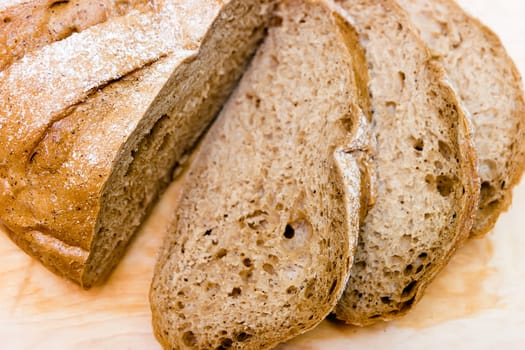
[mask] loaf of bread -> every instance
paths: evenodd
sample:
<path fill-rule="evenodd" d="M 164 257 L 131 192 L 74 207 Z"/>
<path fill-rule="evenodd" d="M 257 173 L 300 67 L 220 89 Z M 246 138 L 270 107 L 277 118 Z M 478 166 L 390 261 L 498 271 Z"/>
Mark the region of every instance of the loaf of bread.
<path fill-rule="evenodd" d="M 501 212 L 509 207 L 512 197 L 512 188 L 520 181 L 525 165 L 525 106 L 521 79 L 515 64 L 507 54 L 498 37 L 488 28 L 467 14 L 452 0 L 399 0 L 434 56 L 442 63 L 452 84 L 456 89 L 467 109 L 473 125 L 473 139 L 479 161 L 479 172 L 481 183 L 481 196 L 471 236 L 480 236 L 491 230 Z"/>
<path fill-rule="evenodd" d="M 173 222 L 156 267 L 150 295 L 155 334 L 165 349 L 266 349 L 314 327 L 333 309 L 345 285 L 357 240 L 361 188 L 359 159 L 367 148 L 358 139 L 366 133 L 363 113 L 358 106 L 359 96 L 347 31 L 323 1 L 291 0 L 282 3 L 274 18 L 267 37 L 235 91 L 209 132 L 191 168 Z"/>
<path fill-rule="evenodd" d="M 337 317 L 351 324 L 366 325 L 379 320 L 393 319 L 407 312 L 420 298 L 425 287 L 448 261 L 454 251 L 468 235 L 472 224 L 479 193 L 479 184 L 473 147 L 470 139 L 467 120 L 452 88 L 446 83 L 443 70 L 432 58 L 403 11 L 391 0 L 344 0 L 336 2 L 337 9 L 346 20 L 354 26 L 363 46 L 368 67 L 372 133 L 377 143 L 371 164 L 376 190 L 369 210 L 360 230 L 359 244 L 347 287 L 335 311 Z"/>
<path fill-rule="evenodd" d="M 172 173 L 213 118 L 234 86 L 263 35 L 272 6 L 272 0 L 227 1 L 190 0 L 184 1 L 156 1 L 156 11 L 134 11 L 88 28 L 83 31 L 29 53 L 0 72 L 0 209 L 0 219 L 10 230 L 10 236 L 20 247 L 57 273 L 73 280 L 87 288 L 106 277 L 120 259 L 130 239 L 158 196 L 170 181 Z"/>

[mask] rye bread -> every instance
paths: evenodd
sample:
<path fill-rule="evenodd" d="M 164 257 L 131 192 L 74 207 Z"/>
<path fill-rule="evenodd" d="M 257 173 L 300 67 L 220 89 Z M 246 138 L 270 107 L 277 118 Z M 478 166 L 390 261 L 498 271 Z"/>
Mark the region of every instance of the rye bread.
<path fill-rule="evenodd" d="M 55 272 L 71 279 L 87 288 L 106 277 L 120 259 L 131 237 L 143 220 L 157 197 L 171 180 L 172 173 L 213 118 L 234 86 L 262 37 L 272 6 L 272 0 L 228 1 L 195 0 L 178 2 L 158 1 L 156 11 L 132 12 L 99 24 L 28 54 L 0 73 L 0 164 L 0 219 L 10 230 L 10 236 L 20 247 Z"/>
<path fill-rule="evenodd" d="M 508 208 L 512 199 L 512 189 L 520 181 L 525 165 L 525 106 L 521 78 L 515 64 L 506 52 L 499 38 L 488 28 L 478 20 L 470 16 L 457 4 L 452 0 L 399 0 L 400 5 L 406 10 L 411 20 L 433 55 L 444 67 L 451 82 L 469 112 L 469 116 L 473 126 L 473 140 L 478 156 L 481 185 L 481 196 L 471 236 L 481 236 L 492 229 L 500 213 Z"/>
<path fill-rule="evenodd" d="M 361 227 L 358 248 L 347 287 L 335 311 L 337 318 L 356 325 L 367 325 L 380 320 L 390 320 L 406 313 L 420 298 L 425 287 L 442 268 L 455 250 L 467 237 L 471 227 L 479 193 L 479 184 L 473 147 L 470 140 L 468 122 L 453 90 L 446 82 L 442 68 L 433 60 L 404 13 L 393 1 L 375 0 L 341 0 L 334 3 L 338 11 L 358 33 L 364 50 L 369 72 L 368 84 L 372 114 L 371 127 L 376 143 L 376 149 L 371 161 L 375 185 L 375 197 Z"/>
<path fill-rule="evenodd" d="M 360 173 L 358 161 L 362 148 L 356 141 L 362 130 L 358 130 L 363 115 L 356 103 L 359 99 L 351 53 L 347 45 L 346 30 L 324 2 L 294 0 L 281 3 L 267 37 L 235 91 L 206 137 L 192 166 L 156 267 L 150 295 L 155 334 L 165 349 L 266 349 L 315 327 L 332 310 L 345 286 L 357 239 L 360 201 Z"/>

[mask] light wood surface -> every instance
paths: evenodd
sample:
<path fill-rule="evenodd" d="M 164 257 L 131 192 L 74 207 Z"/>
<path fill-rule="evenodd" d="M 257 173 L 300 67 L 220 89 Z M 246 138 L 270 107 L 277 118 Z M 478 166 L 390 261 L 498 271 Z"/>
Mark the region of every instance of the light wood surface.
<path fill-rule="evenodd" d="M 324 321 L 318 328 L 280 347 L 280 350 L 348 349 L 525 349 L 525 180 L 515 189 L 513 205 L 509 211 L 501 216 L 493 232 L 483 239 L 468 242 L 458 253 L 429 289 L 423 299 L 408 316 L 395 322 L 379 324 L 369 328 L 359 328 L 339 325 Z M 106 285 L 85 292 L 75 285 L 55 276 L 16 248 L 4 233 L 0 231 L 0 349 L 161 349 L 152 333 L 148 300 L 148 291 L 156 254 L 180 187 L 180 181 L 171 187 L 132 244 L 125 258 Z M 463 0 L 459 2 L 497 32 L 525 76 L 525 2 L 518 0 Z"/>

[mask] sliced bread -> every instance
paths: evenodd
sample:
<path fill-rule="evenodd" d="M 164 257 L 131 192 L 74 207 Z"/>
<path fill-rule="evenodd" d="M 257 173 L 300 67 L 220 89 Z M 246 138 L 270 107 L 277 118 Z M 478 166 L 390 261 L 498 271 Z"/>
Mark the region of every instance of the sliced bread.
<path fill-rule="evenodd" d="M 525 105 L 520 75 L 514 63 L 508 55 L 499 39 L 491 30 L 469 15 L 452 0 L 399 0 L 435 58 L 439 59 L 446 71 L 449 78 L 468 110 L 473 126 L 473 140 L 478 155 L 481 186 L 481 194 L 477 213 L 471 235 L 480 236 L 491 230 L 501 212 L 509 207 L 512 197 L 512 188 L 520 181 L 525 165 Z"/>
<path fill-rule="evenodd" d="M 238 86 L 211 129 L 189 171 L 188 178 L 156 267 L 150 295 L 155 334 L 165 349 L 266 349 L 314 327 L 333 309 L 345 285 L 357 240 L 360 199 L 359 147 L 355 147 L 359 122 L 363 116 L 356 104 L 358 97 L 351 54 L 347 45 L 345 28 L 340 28 L 338 19 L 323 2 L 291 0 L 282 2 L 273 20 L 267 37 Z"/>
<path fill-rule="evenodd" d="M 104 22 L 113 17 L 121 16 L 135 9 L 143 11 L 153 10 L 153 0 L 112 1 L 108 0 L 75 0 L 67 1 L 47 0 L 12 2 L 0 7 L 0 71 L 29 52 L 33 51 L 51 43 L 65 38 L 76 32 L 80 32 L 94 25 Z"/>
<path fill-rule="evenodd" d="M 263 35 L 272 7 L 272 0 L 229 1 L 193 0 L 174 2 L 157 2 L 158 12 L 133 12 L 92 27 L 26 55 L 0 73 L 0 160 L 0 219 L 11 230 L 10 237 L 23 249 L 54 271 L 73 280 L 87 288 L 106 277 L 120 259 L 130 239 L 160 193 L 170 181 L 172 172 L 216 114 L 237 81 Z"/>
<path fill-rule="evenodd" d="M 376 149 L 371 161 L 375 185 L 375 195 L 361 228 L 358 248 L 347 287 L 335 310 L 337 318 L 356 325 L 367 325 L 379 320 L 389 320 L 406 313 L 420 298 L 425 287 L 442 268 L 455 250 L 468 235 L 471 227 L 479 193 L 479 185 L 473 148 L 470 140 L 467 120 L 452 88 L 446 83 L 443 70 L 431 57 L 428 51 L 414 30 L 405 14 L 392 0 L 341 0 L 335 2 L 336 9 L 355 29 L 359 35 L 368 66 L 370 103 L 372 112 L 371 127 L 376 143 Z"/>

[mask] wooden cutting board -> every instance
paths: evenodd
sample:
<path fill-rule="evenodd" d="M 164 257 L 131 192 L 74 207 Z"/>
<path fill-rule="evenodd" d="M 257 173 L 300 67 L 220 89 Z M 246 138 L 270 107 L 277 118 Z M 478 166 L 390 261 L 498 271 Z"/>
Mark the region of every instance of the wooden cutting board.
<path fill-rule="evenodd" d="M 503 349 L 525 349 L 525 180 L 515 191 L 514 202 L 510 210 L 501 217 L 492 233 L 482 240 L 470 241 L 461 249 L 435 282 L 430 287 L 421 301 L 408 316 L 397 321 L 364 328 L 337 325 L 325 321 L 316 329 L 280 347 L 281 350 L 348 349 Z M 39 264 L 18 250 L 4 233 L 0 231 L 0 349 L 161 349 L 152 333 L 148 300 L 148 291 L 156 254 L 181 185 L 179 181 L 171 187 L 132 244 L 126 256 L 106 285 L 87 291 L 50 273 Z M 521 71 L 525 76 L 525 2 L 518 0 L 461 0 L 461 4 L 491 27 L 499 34 Z"/>

